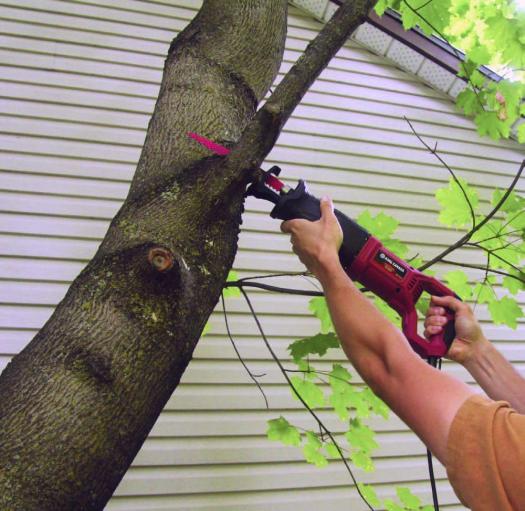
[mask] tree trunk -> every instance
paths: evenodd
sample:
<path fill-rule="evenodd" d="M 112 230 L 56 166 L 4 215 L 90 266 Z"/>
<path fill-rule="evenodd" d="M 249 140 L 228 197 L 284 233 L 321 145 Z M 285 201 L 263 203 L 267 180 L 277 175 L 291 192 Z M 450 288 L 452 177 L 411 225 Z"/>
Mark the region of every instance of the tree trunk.
<path fill-rule="evenodd" d="M 236 252 L 245 181 L 225 174 L 223 159 L 211 156 L 186 135 L 192 130 L 228 146 L 237 141 L 275 77 L 281 61 L 286 31 L 286 0 L 205 0 L 201 11 L 170 45 L 158 98 L 129 195 L 113 221 L 95 257 L 79 275 L 47 323 L 26 348 L 13 359 L 0 377 L 0 509 L 14 511 L 102 510 L 134 458 L 186 368 L 206 320 L 212 312 Z"/>
<path fill-rule="evenodd" d="M 358 25 L 362 23 L 377 0 L 347 0 L 302 55 L 256 115 L 256 107 L 275 78 L 282 56 L 286 31 L 286 0 L 204 0 L 201 11 L 173 42 L 168 53 L 159 95 L 129 195 L 113 221 L 95 257 L 75 280 L 55 312 L 29 345 L 11 361 L 0 377 L 0 509 L 12 511 L 95 511 L 103 508 L 136 455 L 187 366 L 204 325 L 216 303 L 235 255 L 246 184 L 260 175 L 258 167 L 270 151 L 280 131 L 305 92 Z M 227 158 L 212 156 L 187 136 L 191 130 L 234 148 Z"/>

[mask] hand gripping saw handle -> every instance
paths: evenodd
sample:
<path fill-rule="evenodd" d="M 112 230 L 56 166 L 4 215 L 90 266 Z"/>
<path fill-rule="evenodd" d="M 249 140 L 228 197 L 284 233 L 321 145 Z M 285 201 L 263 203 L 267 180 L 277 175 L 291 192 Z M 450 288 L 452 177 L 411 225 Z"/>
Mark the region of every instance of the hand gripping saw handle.
<path fill-rule="evenodd" d="M 339 254 L 340 261 L 346 273 L 388 303 L 402 317 L 402 329 L 412 348 L 423 358 L 430 359 L 444 356 L 455 337 L 454 312 L 445 308 L 447 322 L 440 334 L 432 335 L 428 341 L 417 333 L 418 320 L 415 305 L 423 292 L 438 296 L 458 296 L 438 280 L 417 270 L 385 248 L 380 241 L 336 208 L 334 212 L 341 226 L 343 233 L 343 239 Z M 285 220 L 300 218 L 312 221 L 318 220 L 321 216 L 319 199 L 308 193 L 305 182 L 301 179 L 295 189 L 291 189 L 277 178 L 281 169 L 276 166 L 267 171 L 248 188 L 247 194 L 276 204 L 270 214 L 274 218 Z M 229 153 L 228 149 L 196 133 L 188 133 L 189 136 L 215 153 L 225 155 Z"/>
<path fill-rule="evenodd" d="M 346 273 L 389 304 L 402 317 L 402 329 L 413 349 L 423 358 L 440 357 L 445 355 L 455 337 L 454 320 L 454 313 L 446 308 L 447 323 L 439 334 L 433 335 L 428 341 L 417 333 L 418 319 L 415 305 L 424 291 L 437 296 L 456 296 L 454 292 L 433 277 L 424 274 L 411 266 L 384 247 L 380 241 L 336 208 L 334 212 L 341 226 L 343 233 L 343 239 L 339 254 L 340 261 Z M 290 189 L 276 177 L 280 171 L 280 167 L 272 167 L 262 179 L 252 184 L 247 190 L 247 194 L 273 202 L 275 206 L 270 214 L 274 218 L 285 220 L 300 218 L 312 221 L 318 220 L 321 216 L 319 199 L 308 193 L 305 182 L 301 179 L 295 189 Z"/>

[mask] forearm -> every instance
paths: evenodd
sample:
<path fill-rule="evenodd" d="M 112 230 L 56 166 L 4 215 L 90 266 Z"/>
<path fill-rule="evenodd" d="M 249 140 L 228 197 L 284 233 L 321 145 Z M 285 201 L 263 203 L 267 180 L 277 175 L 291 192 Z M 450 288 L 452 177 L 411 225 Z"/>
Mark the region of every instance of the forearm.
<path fill-rule="evenodd" d="M 395 360 L 401 353 L 406 351 L 407 356 L 413 356 L 412 351 L 403 335 L 377 309 L 357 288 L 347 275 L 339 264 L 333 264 L 326 267 L 317 275 L 323 287 L 333 323 L 345 353 L 356 369 L 368 385 L 381 394 L 381 387 L 395 369 Z M 395 352 L 396 357 L 391 356 Z"/>
<path fill-rule="evenodd" d="M 464 365 L 477 382 L 487 394 L 491 398 L 495 400 L 503 400 L 509 402 L 512 407 L 520 413 L 525 413 L 525 380 L 503 356 L 488 340 L 484 339 L 479 344 L 473 356 Z"/>

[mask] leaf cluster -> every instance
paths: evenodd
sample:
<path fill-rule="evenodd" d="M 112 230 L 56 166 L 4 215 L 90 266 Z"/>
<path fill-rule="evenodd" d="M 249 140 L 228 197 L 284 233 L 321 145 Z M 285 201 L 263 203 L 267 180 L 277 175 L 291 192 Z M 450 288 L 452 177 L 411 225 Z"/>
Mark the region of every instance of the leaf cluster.
<path fill-rule="evenodd" d="M 511 129 L 518 119 L 525 114 L 525 106 L 522 101 L 525 93 L 525 36 L 525 12 L 519 10 L 516 3 L 511 0 L 442 0 L 438 1 L 418 0 L 381 0 L 376 4 L 375 11 L 381 16 L 388 7 L 400 13 L 403 25 L 406 30 L 417 26 L 427 35 L 435 35 L 449 42 L 453 47 L 461 49 L 466 55 L 463 60 L 463 53 L 456 52 L 462 63 L 457 75 L 469 84 L 457 97 L 457 107 L 468 116 L 473 118 L 480 135 L 486 135 L 495 140 L 511 137 Z M 503 79 L 494 82 L 485 71 L 488 65 L 495 69 L 504 69 Z M 517 126 L 516 135 L 520 143 L 525 143 L 525 123 Z M 505 73 L 510 74 L 512 80 L 506 78 Z"/>
<path fill-rule="evenodd" d="M 523 311 L 514 296 L 525 289 L 525 274 L 523 270 L 523 261 L 525 257 L 525 199 L 512 191 L 501 206 L 498 214 L 473 233 L 468 242 L 471 250 L 482 251 L 485 259 L 485 274 L 482 280 L 472 284 L 471 279 L 463 270 L 448 271 L 443 277 L 451 289 L 464 300 L 470 300 L 478 303 L 487 304 L 492 320 L 495 324 L 504 324 L 515 329 L 519 318 L 524 317 Z M 436 197 L 441 206 L 438 222 L 449 227 L 464 228 L 470 224 L 474 213 L 474 225 L 481 225 L 484 218 L 480 211 L 478 192 L 465 181 L 459 178 L 462 190 L 456 181 L 451 177 L 448 187 L 436 190 Z M 493 194 L 490 206 L 494 207 L 499 204 L 504 195 L 504 190 L 496 189 Z M 508 292 L 503 296 L 495 291 L 495 286 L 500 286 Z"/>

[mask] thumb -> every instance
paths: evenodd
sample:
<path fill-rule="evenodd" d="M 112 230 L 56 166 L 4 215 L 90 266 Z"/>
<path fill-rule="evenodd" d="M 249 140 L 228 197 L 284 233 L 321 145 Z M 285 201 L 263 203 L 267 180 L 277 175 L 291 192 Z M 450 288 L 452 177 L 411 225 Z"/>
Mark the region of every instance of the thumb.
<path fill-rule="evenodd" d="M 435 305 L 446 307 L 456 312 L 458 312 L 463 309 L 464 303 L 460 300 L 452 296 L 437 296 L 433 295 L 431 298 L 432 303 Z"/>
<path fill-rule="evenodd" d="M 332 201 L 329 197 L 325 196 L 323 196 L 320 201 L 320 204 L 321 218 L 325 218 L 330 217 L 334 215 L 334 206 Z"/>

